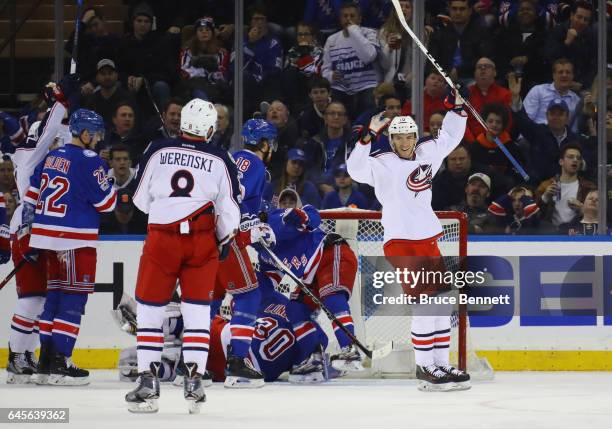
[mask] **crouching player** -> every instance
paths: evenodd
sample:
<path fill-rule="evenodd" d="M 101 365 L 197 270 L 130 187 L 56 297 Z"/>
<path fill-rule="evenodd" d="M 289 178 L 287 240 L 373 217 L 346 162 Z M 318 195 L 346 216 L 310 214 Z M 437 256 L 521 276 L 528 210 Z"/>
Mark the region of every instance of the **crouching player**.
<path fill-rule="evenodd" d="M 275 253 L 334 314 L 350 331 L 354 333 L 354 326 L 348 302 L 352 291 L 357 269 L 357 259 L 345 240 L 337 234 L 327 234 L 320 229 L 321 218 L 317 210 L 309 205 L 302 207 L 299 197 L 293 189 L 285 189 L 279 197 L 279 208 L 269 213 L 268 221 L 276 236 Z M 322 377 L 323 364 L 320 353 L 312 353 L 319 341 L 316 327 L 313 321 L 313 312 L 317 309 L 313 302 L 298 288 L 292 295 L 287 308 L 287 313 L 295 334 L 299 352 L 298 359 L 299 363 L 292 368 L 290 376 L 296 379 L 316 374 Z M 361 356 L 346 334 L 337 326 L 333 325 L 335 336 L 341 348 L 340 352 L 331 356 L 331 366 L 340 371 L 362 371 Z M 260 269 L 271 277 L 276 270 L 278 282 L 282 276 L 265 252 L 260 252 Z"/>
<path fill-rule="evenodd" d="M 348 172 L 356 181 L 373 186 L 378 200 L 382 205 L 382 224 L 384 228 L 384 252 L 391 264 L 400 268 L 421 263 L 438 269 L 442 257 L 437 242 L 442 233 L 442 226 L 431 206 L 432 191 L 431 186 L 433 177 L 439 169 L 444 159 L 461 141 L 465 131 L 467 115 L 463 110 L 463 100 L 459 94 L 451 94 L 444 102 L 451 111 L 445 117 L 438 136 L 418 139 L 418 127 L 410 116 L 399 116 L 393 119 L 388 129 L 392 152 L 371 156 L 371 138 L 368 134 L 360 140 L 347 161 Z M 411 331 L 420 389 L 426 391 L 445 391 L 469 388 L 469 375 L 449 364 L 450 322 L 451 308 L 434 310 L 422 305 L 415 305 Z M 439 314 L 432 315 L 432 310 Z M 411 266 L 412 270 L 420 268 Z"/>

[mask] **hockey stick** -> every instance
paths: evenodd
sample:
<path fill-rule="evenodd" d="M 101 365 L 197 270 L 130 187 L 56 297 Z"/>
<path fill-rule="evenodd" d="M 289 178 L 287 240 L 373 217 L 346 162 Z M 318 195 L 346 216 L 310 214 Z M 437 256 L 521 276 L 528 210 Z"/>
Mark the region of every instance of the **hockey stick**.
<path fill-rule="evenodd" d="M 143 77 L 143 81 L 147 95 L 155 110 L 161 122 L 163 130 L 168 137 L 170 136 L 166 127 L 166 126 L 165 122 L 152 94 L 148 80 L 146 77 Z"/>
<path fill-rule="evenodd" d="M 453 82 L 445 71 L 431 55 L 423 44 L 409 26 L 403 14 L 399 0 L 391 0 L 395 9 L 400 22 L 405 29 L 423 53 L 445 80 L 451 88 L 458 93 L 459 91 L 460 85 Z M 498 138 L 495 138 L 494 141 L 499 148 L 526 182 L 529 180 L 529 176 L 524 169 Z M 490 131 L 480 114 L 478 112 L 467 99 L 464 99 L 464 104 L 470 112 L 485 130 Z"/>
<path fill-rule="evenodd" d="M 10 282 L 10 281 L 15 275 L 27 262 L 25 259 L 22 259 L 5 278 L 0 284 L 0 290 L 7 284 Z"/>
<path fill-rule="evenodd" d="M 77 0 L 77 7 L 75 27 L 75 32 L 70 69 L 70 74 L 76 73 L 77 62 L 78 50 L 78 42 L 80 31 L 80 27 L 81 15 L 83 0 Z"/>
<path fill-rule="evenodd" d="M 311 290 L 291 271 L 265 243 L 260 242 L 261 245 L 272 259 L 277 267 L 292 279 L 306 295 L 310 297 L 315 305 L 319 306 L 325 313 L 329 319 L 334 323 L 348 336 L 352 343 L 356 345 L 368 357 L 373 360 L 382 358 L 390 354 L 392 350 L 392 343 L 390 342 L 380 348 L 372 350 L 372 351 L 365 347 L 347 327 L 340 321 L 336 317 L 322 302 L 319 298 L 315 296 Z"/>

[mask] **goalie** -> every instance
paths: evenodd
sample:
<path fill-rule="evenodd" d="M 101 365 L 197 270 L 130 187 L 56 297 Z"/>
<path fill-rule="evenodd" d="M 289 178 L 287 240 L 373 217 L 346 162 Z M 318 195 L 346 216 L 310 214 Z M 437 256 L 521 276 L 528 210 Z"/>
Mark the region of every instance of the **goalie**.
<path fill-rule="evenodd" d="M 356 181 L 374 186 L 376 196 L 382 205 L 382 224 L 384 228 L 384 252 L 391 264 L 401 269 L 408 265 L 415 270 L 415 259 L 423 263 L 425 268 L 440 269 L 441 254 L 436 242 L 442 233 L 442 227 L 431 206 L 431 186 L 433 177 L 439 169 L 444 159 L 460 142 L 465 132 L 467 115 L 463 110 L 463 100 L 459 94 L 453 92 L 445 99 L 445 106 L 453 111 L 445 116 L 438 138 L 428 137 L 418 140 L 418 127 L 410 116 L 399 116 L 394 118 L 388 129 L 392 151 L 371 157 L 371 136 L 365 132 L 347 161 L 348 172 Z M 436 309 L 436 315 L 432 315 L 433 309 L 416 304 L 411 329 L 420 390 L 460 390 L 469 388 L 469 375 L 449 364 L 450 320 L 451 309 Z M 426 292 L 435 293 L 430 288 Z"/>

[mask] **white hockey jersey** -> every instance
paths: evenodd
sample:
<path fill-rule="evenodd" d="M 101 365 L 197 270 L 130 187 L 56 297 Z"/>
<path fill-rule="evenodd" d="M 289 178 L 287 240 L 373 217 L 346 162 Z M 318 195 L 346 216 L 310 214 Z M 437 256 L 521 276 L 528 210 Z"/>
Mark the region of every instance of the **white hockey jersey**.
<path fill-rule="evenodd" d="M 217 238 L 222 239 L 238 229 L 240 220 L 240 189 L 236 165 L 227 153 L 222 150 L 203 143 L 197 143 L 180 138 L 159 140 L 150 144 L 142 157 L 137 175 L 138 185 L 133 199 L 136 206 L 142 211 L 149 214 L 149 224 L 170 224 L 179 223 L 185 220 L 208 204 L 213 204 L 216 217 L 216 230 Z"/>
<path fill-rule="evenodd" d="M 38 164 L 45 158 L 56 138 L 64 133 L 66 126 L 61 123 L 67 110 L 61 103 L 56 102 L 47 113 L 38 126 L 37 138 L 31 138 L 30 136 L 17 147 L 11 158 L 14 165 L 14 171 L 17 188 L 19 195 L 19 202 L 23 201 L 30 185 L 30 178 Z M 16 232 L 22 220 L 22 203 L 17 208 L 11 220 L 10 227 L 11 234 Z"/>
<path fill-rule="evenodd" d="M 347 169 L 351 177 L 358 182 L 374 186 L 376 197 L 382 205 L 382 224 L 384 228 L 384 242 L 394 239 L 421 240 L 438 237 L 442 232 L 442 227 L 431 206 L 432 193 L 431 188 L 433 178 L 439 169 L 444 159 L 461 141 L 464 135 L 467 117 L 451 111 L 445 116 L 438 138 L 429 137 L 421 140 L 416 145 L 412 160 L 402 159 L 393 152 L 382 154 L 374 157 L 370 156 L 371 144 L 356 144 L 347 161 Z"/>

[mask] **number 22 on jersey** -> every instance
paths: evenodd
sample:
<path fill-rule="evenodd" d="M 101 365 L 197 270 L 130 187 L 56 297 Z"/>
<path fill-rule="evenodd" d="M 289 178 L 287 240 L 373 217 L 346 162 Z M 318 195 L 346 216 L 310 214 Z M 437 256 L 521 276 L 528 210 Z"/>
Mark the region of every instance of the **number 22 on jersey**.
<path fill-rule="evenodd" d="M 64 217 L 67 210 L 67 205 L 60 203 L 61 198 L 70 190 L 70 183 L 68 179 L 61 176 L 57 176 L 51 179 L 47 173 L 43 173 L 41 176 L 41 183 L 38 202 L 36 208 L 36 213 L 56 217 Z M 52 192 L 46 194 L 47 188 Z"/>

